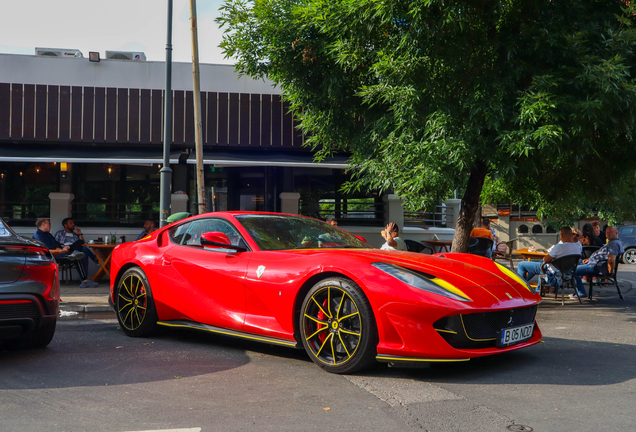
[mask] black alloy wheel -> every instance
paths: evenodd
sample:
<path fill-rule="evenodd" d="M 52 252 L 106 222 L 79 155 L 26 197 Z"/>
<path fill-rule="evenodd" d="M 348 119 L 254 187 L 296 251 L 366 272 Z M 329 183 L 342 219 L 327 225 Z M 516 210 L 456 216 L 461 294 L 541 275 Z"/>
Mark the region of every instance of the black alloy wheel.
<path fill-rule="evenodd" d="M 350 280 L 343 278 L 330 278 L 319 282 L 308 292 L 301 307 L 300 326 L 302 342 L 311 359 L 319 366 L 329 372 L 342 374 L 355 372 L 367 367 L 375 362 L 378 339 L 376 325 L 371 307 L 360 287 Z"/>
<path fill-rule="evenodd" d="M 120 326 L 127 335 L 133 337 L 142 337 L 151 335 L 156 330 L 157 316 L 149 282 L 144 272 L 139 267 L 134 267 L 127 270 L 120 279 L 115 291 L 115 308 Z"/>

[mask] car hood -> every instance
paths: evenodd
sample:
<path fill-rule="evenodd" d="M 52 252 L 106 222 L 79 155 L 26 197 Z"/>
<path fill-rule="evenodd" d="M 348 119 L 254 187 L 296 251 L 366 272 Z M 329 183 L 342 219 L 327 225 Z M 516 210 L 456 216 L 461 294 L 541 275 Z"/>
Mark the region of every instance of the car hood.
<path fill-rule="evenodd" d="M 367 249 L 342 249 L 325 251 L 319 250 L 297 252 L 299 253 L 332 255 L 330 261 L 334 262 L 334 266 L 345 265 L 345 262 L 352 260 L 359 264 L 379 262 L 392 264 L 427 274 L 441 279 L 462 291 L 474 301 L 482 300 L 487 303 L 496 302 L 504 302 L 514 299 L 536 302 L 538 299 L 521 280 L 516 273 L 496 263 L 490 259 L 471 254 L 453 253 L 430 255 L 389 250 Z M 355 272 L 360 278 L 377 276 L 377 272 L 383 272 L 374 266 L 357 266 Z"/>

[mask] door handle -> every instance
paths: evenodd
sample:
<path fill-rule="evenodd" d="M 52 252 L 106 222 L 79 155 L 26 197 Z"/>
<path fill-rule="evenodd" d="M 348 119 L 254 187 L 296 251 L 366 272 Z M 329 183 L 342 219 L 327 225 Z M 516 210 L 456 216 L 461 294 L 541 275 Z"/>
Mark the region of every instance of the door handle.
<path fill-rule="evenodd" d="M 164 257 L 162 260 L 162 265 L 166 265 L 167 266 L 171 265 L 171 261 L 167 260 Z"/>

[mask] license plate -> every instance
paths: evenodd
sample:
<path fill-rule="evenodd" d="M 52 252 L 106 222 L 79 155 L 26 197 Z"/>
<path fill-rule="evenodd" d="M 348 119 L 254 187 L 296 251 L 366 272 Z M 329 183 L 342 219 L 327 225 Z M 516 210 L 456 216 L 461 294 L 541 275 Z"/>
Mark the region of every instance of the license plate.
<path fill-rule="evenodd" d="M 518 343 L 531 337 L 533 333 L 534 323 L 526 325 L 503 329 L 500 332 L 500 336 L 498 339 L 497 346 L 507 346 Z"/>

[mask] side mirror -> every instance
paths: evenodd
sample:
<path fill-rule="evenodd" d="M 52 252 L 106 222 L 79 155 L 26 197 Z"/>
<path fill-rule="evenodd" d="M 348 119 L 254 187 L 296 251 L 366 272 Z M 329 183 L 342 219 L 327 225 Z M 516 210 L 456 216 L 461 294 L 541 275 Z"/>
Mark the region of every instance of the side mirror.
<path fill-rule="evenodd" d="M 208 247 L 215 248 L 226 249 L 230 249 L 234 250 L 238 252 L 243 252 L 247 250 L 246 248 L 240 246 L 236 246 L 232 245 L 228 237 L 224 234 L 220 232 L 206 232 L 201 235 L 201 244 Z"/>
<path fill-rule="evenodd" d="M 363 237 L 358 235 L 354 235 L 355 237 L 364 242 L 367 243 L 366 239 Z"/>

